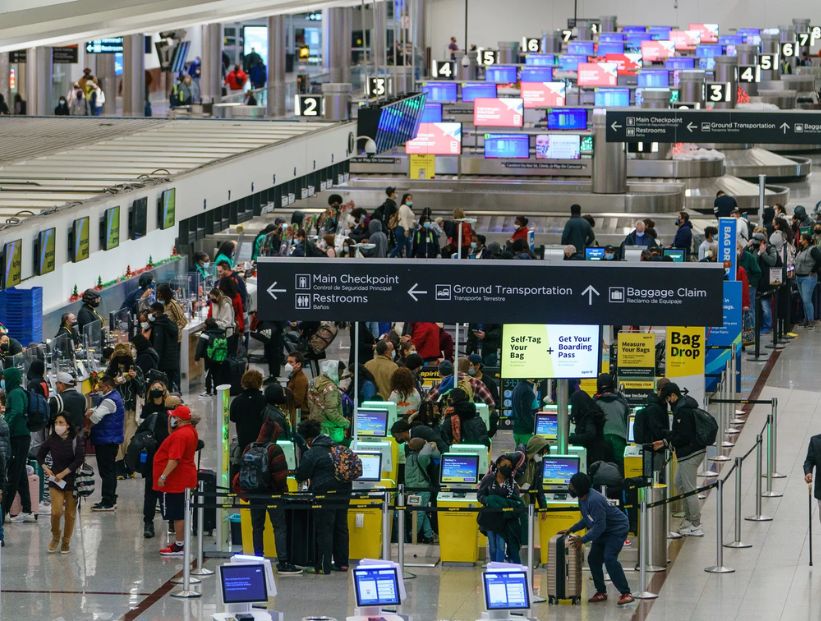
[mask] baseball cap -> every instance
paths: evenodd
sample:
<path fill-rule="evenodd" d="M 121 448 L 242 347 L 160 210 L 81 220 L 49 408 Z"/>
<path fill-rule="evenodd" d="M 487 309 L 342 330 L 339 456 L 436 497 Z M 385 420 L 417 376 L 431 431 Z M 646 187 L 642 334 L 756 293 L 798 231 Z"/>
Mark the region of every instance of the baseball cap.
<path fill-rule="evenodd" d="M 453 363 L 447 360 L 443 360 L 438 367 L 439 373 L 441 377 L 445 377 L 453 374 L 454 370 Z"/>
<path fill-rule="evenodd" d="M 469 356 L 469 362 L 473 364 L 477 364 L 482 363 L 482 356 L 476 353 L 474 353 Z"/>
<path fill-rule="evenodd" d="M 737 206 L 731 210 L 731 213 L 741 213 L 741 209 Z"/>
<path fill-rule="evenodd" d="M 761 241 L 766 241 L 766 236 L 764 233 L 756 232 L 757 233 L 753 233 L 752 237 L 754 240 Z"/>
<path fill-rule="evenodd" d="M 75 379 L 70 373 L 62 371 L 64 372 L 58 372 L 56 376 L 56 382 L 69 386 L 75 386 Z"/>
<path fill-rule="evenodd" d="M 184 405 L 178 405 L 175 409 L 169 412 L 169 416 L 182 420 L 191 421 L 191 413 L 190 408 Z"/>

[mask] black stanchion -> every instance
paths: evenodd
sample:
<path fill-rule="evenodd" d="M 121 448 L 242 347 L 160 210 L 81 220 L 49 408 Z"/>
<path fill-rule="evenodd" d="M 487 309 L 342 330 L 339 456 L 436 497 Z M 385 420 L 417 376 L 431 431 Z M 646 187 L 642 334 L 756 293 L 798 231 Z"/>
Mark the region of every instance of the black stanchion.
<path fill-rule="evenodd" d="M 770 295 L 772 303 L 771 322 L 772 344 L 764 346 L 768 349 L 777 350 L 785 349 L 783 345 L 779 344 L 778 333 L 779 329 L 778 294 L 778 289 L 775 289 Z"/>

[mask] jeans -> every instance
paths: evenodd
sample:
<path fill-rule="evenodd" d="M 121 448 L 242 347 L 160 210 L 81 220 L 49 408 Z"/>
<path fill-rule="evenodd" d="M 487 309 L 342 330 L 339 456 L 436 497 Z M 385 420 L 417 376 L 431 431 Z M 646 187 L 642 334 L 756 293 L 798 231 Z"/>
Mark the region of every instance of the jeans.
<path fill-rule="evenodd" d="M 347 516 L 348 509 L 347 505 L 339 508 L 333 505 L 329 508 L 316 510 L 315 519 L 315 536 L 317 551 L 315 562 L 316 567 L 325 571 L 330 571 L 332 562 L 338 566 L 347 566 L 349 562 L 349 536 Z M 340 501 L 328 495 L 330 502 L 335 503 Z"/>
<path fill-rule="evenodd" d="M 591 547 L 588 556 L 588 562 L 595 587 L 597 593 L 606 593 L 606 585 L 604 579 L 602 567 L 604 565 L 613 584 L 622 595 L 631 592 L 622 566 L 618 560 L 618 556 L 624 544 L 625 539 L 628 534 L 626 528 L 623 533 L 618 533 L 603 535 L 591 543 Z"/>
<path fill-rule="evenodd" d="M 771 293 L 769 296 L 762 298 L 760 302 L 762 307 L 762 323 L 761 328 L 764 332 L 772 329 L 772 305 L 773 296 Z"/>
<path fill-rule="evenodd" d="M 694 454 L 678 461 L 678 466 L 676 476 L 676 486 L 679 493 L 686 493 L 697 489 L 697 473 L 698 469 L 705 457 L 705 451 Z M 699 526 L 701 514 L 700 505 L 697 495 L 692 495 L 684 499 L 684 506 L 685 520 L 694 526 Z"/>
<path fill-rule="evenodd" d="M 50 487 L 49 491 L 51 499 L 51 525 L 52 541 L 55 542 L 61 541 L 66 544 L 70 542 L 74 528 L 76 516 L 77 501 L 73 493 L 73 489 L 62 490 Z M 65 527 L 61 531 L 61 520 L 65 516 Z"/>
<path fill-rule="evenodd" d="M 395 244 L 389 256 L 390 258 L 394 258 L 398 256 L 403 256 L 406 252 L 407 240 L 405 236 L 404 227 L 398 226 L 394 230 L 394 234 Z"/>
<path fill-rule="evenodd" d="M 251 505 L 250 512 L 253 532 L 252 532 L 254 552 L 255 556 L 264 557 L 264 532 L 266 512 L 270 519 L 274 534 L 277 557 L 278 564 L 284 564 L 288 562 L 288 548 L 287 527 L 285 519 L 285 512 L 284 508 L 274 508 L 266 509 L 264 504 L 260 506 Z"/>
<path fill-rule="evenodd" d="M 418 512 L 418 525 L 419 531 L 422 535 L 424 537 L 428 539 L 432 539 L 434 535 L 429 513 L 425 512 Z M 415 493 L 420 497 L 420 507 L 426 507 L 430 506 L 431 492 L 419 492 Z"/>
<path fill-rule="evenodd" d="M 520 556 L 518 548 L 514 549 L 509 546 L 501 533 L 494 531 L 488 531 L 487 534 L 490 558 L 491 562 L 508 562 L 517 564 L 521 564 Z"/>
<path fill-rule="evenodd" d="M 814 291 L 817 283 L 817 274 L 813 274 L 805 276 L 797 276 L 797 283 L 804 311 L 804 321 L 809 322 L 814 321 L 815 315 L 813 300 Z"/>
<path fill-rule="evenodd" d="M 95 450 L 98 469 L 101 480 L 102 503 L 105 505 L 115 505 L 117 498 L 116 492 L 117 488 L 116 467 L 115 465 L 117 452 L 120 446 L 116 444 L 107 444 L 95 445 Z"/>
<path fill-rule="evenodd" d="M 7 489 L 3 497 L 3 516 L 9 513 L 10 508 L 17 493 L 21 495 L 22 513 L 31 513 L 32 509 L 26 466 L 31 440 L 31 435 L 27 436 L 14 436 L 10 438 L 11 453 L 7 470 Z"/>

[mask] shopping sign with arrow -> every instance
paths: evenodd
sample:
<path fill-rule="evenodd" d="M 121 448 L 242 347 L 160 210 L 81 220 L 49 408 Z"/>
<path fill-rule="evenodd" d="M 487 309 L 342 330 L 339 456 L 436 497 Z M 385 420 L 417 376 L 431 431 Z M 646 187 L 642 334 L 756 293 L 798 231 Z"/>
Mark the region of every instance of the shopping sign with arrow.
<path fill-rule="evenodd" d="M 419 260 L 264 258 L 258 262 L 259 316 L 261 320 L 299 320 L 372 321 L 385 320 L 502 323 L 662 325 L 721 326 L 723 268 L 717 264 L 639 263 L 610 262 Z"/>
<path fill-rule="evenodd" d="M 730 110 L 697 111 L 684 109 L 664 110 L 608 109 L 606 113 L 606 142 L 644 142 L 735 143 L 821 144 L 821 111 L 793 111 L 757 112 Z"/>

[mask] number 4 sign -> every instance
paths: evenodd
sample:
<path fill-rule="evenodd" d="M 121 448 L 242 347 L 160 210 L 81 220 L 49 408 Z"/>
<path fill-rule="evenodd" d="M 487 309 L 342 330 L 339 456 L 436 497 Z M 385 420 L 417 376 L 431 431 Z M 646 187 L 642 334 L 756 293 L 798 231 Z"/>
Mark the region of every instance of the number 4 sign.
<path fill-rule="evenodd" d="M 444 61 L 432 60 L 431 74 L 433 78 L 453 79 L 455 78 L 456 68 L 455 62 L 448 60 Z"/>

